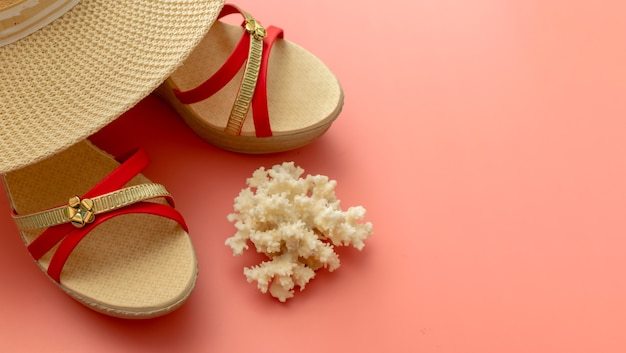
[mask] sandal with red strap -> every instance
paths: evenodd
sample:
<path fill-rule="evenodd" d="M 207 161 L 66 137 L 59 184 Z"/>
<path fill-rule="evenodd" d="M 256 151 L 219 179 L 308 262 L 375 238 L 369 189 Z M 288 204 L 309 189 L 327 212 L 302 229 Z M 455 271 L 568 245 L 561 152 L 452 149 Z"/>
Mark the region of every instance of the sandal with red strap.
<path fill-rule="evenodd" d="M 225 4 L 218 18 L 233 14 L 240 14 L 245 18 L 241 27 L 217 21 L 205 37 L 183 64 L 157 89 L 156 94 L 167 101 L 196 133 L 209 142 L 221 148 L 236 152 L 256 154 L 286 151 L 306 145 L 322 135 L 340 113 L 343 103 L 343 94 L 340 84 L 328 67 L 311 53 L 293 43 L 283 39 L 283 30 L 273 26 L 265 28 L 249 14 L 232 4 Z"/>
<path fill-rule="evenodd" d="M 83 141 L 50 158 L 3 176 L 13 211 L 13 217 L 27 248 L 39 266 L 58 287 L 87 307 L 107 315 L 124 318 L 140 319 L 161 316 L 179 307 L 187 298 L 194 287 L 197 276 L 197 261 L 184 219 L 174 208 L 171 196 L 162 185 L 153 183 L 139 173 L 148 163 L 147 155 L 142 149 L 121 158 L 120 163 L 87 141 Z"/>

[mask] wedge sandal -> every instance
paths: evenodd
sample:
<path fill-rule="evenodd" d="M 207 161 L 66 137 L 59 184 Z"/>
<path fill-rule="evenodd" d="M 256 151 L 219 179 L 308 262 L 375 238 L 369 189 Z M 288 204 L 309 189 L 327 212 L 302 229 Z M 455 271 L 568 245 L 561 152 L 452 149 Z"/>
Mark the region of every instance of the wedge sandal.
<path fill-rule="evenodd" d="M 331 125 L 340 112 L 343 104 L 343 93 L 339 82 L 327 66 L 312 54 L 294 43 L 283 39 L 283 30 L 273 26 L 265 28 L 249 14 L 234 5 L 225 4 L 218 18 L 233 14 L 239 14 L 245 18 L 241 27 L 217 21 L 201 42 L 183 64 L 157 89 L 156 94 L 167 101 L 196 133 L 209 142 L 221 148 L 236 152 L 256 154 L 278 152 L 297 148 L 306 145 L 322 135 Z"/>
<path fill-rule="evenodd" d="M 50 158 L 3 176 L 13 211 L 13 217 L 27 248 L 39 266 L 56 285 L 76 300 L 94 310 L 115 317 L 138 319 L 161 316 L 177 308 L 187 299 L 195 285 L 197 274 L 196 256 L 183 217 L 174 209 L 171 196 L 162 185 L 153 183 L 139 173 L 149 163 L 146 153 L 140 150 L 116 160 L 87 141 L 83 141 Z"/>

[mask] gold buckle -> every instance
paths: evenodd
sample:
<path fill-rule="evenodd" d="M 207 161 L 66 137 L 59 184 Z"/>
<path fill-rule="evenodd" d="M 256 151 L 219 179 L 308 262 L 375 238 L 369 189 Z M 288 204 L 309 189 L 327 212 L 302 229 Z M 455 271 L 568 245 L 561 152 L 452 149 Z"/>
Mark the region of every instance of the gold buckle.
<path fill-rule="evenodd" d="M 69 219 L 72 225 L 78 228 L 81 228 L 85 226 L 85 224 L 92 223 L 95 219 L 95 213 L 93 207 L 93 200 L 86 198 L 82 200 L 77 196 L 73 196 L 75 197 L 70 198 L 67 209 Z"/>
<path fill-rule="evenodd" d="M 253 18 L 246 18 L 245 21 L 245 27 L 246 31 L 250 34 L 257 40 L 261 41 L 266 35 L 266 31 L 264 27 L 257 21 Z"/>

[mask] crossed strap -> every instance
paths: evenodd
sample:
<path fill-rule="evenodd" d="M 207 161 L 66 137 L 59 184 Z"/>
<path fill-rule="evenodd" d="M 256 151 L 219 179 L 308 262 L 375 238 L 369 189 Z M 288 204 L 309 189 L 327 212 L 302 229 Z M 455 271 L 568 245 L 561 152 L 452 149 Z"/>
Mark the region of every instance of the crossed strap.
<path fill-rule="evenodd" d="M 147 166 L 149 162 L 148 156 L 142 148 L 118 159 L 122 164 L 81 197 L 77 196 L 71 197 L 67 205 L 63 205 L 39 212 L 23 215 L 17 215 L 14 211 L 13 218 L 20 230 L 37 229 L 47 228 L 26 248 L 37 261 L 58 244 L 57 248 L 52 257 L 47 272 L 50 277 L 59 282 L 62 269 L 72 252 L 82 239 L 92 230 L 99 225 L 108 220 L 121 215 L 137 213 L 150 214 L 169 218 L 179 223 L 184 230 L 188 230 L 182 215 L 174 209 L 174 203 L 171 196 L 164 186 L 152 183 L 142 184 L 121 188 Z M 167 201 L 168 205 L 148 201 L 156 198 L 163 198 Z"/>
<path fill-rule="evenodd" d="M 269 137 L 273 135 L 270 124 L 267 100 L 267 72 L 271 48 L 277 38 L 283 38 L 283 30 L 277 27 L 270 26 L 266 29 L 249 14 L 236 6 L 231 4 L 225 4 L 217 19 L 233 14 L 241 14 L 244 18 L 242 25 L 245 30 L 234 50 L 226 61 L 215 74 L 198 86 L 188 91 L 173 90 L 180 103 L 187 104 L 197 103 L 208 98 L 223 88 L 227 83 L 231 81 L 245 63 L 242 80 L 225 129 L 226 133 L 232 135 L 240 135 L 244 121 L 251 106 L 252 107 L 256 137 Z"/>

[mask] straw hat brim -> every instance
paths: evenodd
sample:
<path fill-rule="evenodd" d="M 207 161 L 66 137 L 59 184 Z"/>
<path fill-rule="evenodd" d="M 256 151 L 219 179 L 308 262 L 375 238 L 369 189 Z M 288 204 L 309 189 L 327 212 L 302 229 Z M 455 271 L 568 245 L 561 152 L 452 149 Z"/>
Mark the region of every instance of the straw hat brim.
<path fill-rule="evenodd" d="M 0 48 L 0 174 L 12 171 L 49 157 L 86 138 L 125 112 L 150 93 L 178 67 L 203 37 L 215 20 L 223 4 L 223 0 L 195 0 L 165 1 L 144 0 L 114 1 L 82 0 L 79 4 L 51 23 L 25 38 Z"/>

